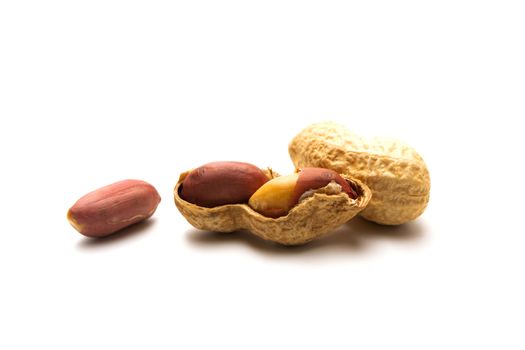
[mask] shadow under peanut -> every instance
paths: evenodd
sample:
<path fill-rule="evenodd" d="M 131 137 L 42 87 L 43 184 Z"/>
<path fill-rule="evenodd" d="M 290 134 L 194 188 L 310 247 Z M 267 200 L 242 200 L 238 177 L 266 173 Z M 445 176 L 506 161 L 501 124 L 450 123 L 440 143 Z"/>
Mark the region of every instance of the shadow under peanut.
<path fill-rule="evenodd" d="M 358 217 L 356 217 L 324 237 L 299 246 L 284 246 L 270 241 L 266 241 L 252 234 L 248 231 L 241 231 L 230 233 L 222 233 L 192 229 L 186 231 L 186 236 L 189 243 L 195 246 L 203 248 L 211 248 L 219 246 L 226 246 L 245 245 L 263 254 L 275 256 L 302 255 L 314 255 L 318 253 L 329 253 L 338 252 L 354 254 L 361 254 L 367 252 L 377 241 L 390 242 L 394 244 L 407 245 L 417 244 L 423 239 L 425 230 L 424 223 L 420 220 L 396 226 L 386 226 L 373 223 Z"/>
<path fill-rule="evenodd" d="M 156 218 L 150 218 L 125 228 L 115 233 L 105 237 L 96 238 L 84 237 L 77 243 L 77 248 L 81 250 L 93 250 L 102 249 L 106 247 L 113 246 L 133 239 L 148 232 L 155 223 Z"/>

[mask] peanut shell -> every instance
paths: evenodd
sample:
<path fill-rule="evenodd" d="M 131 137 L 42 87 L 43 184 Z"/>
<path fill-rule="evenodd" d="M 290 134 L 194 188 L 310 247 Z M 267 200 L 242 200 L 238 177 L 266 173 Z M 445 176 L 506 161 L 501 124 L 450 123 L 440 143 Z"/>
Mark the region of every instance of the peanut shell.
<path fill-rule="evenodd" d="M 332 169 L 339 173 L 361 180 L 369 187 L 373 194 L 370 204 L 359 214 L 366 219 L 380 224 L 393 225 L 401 224 L 413 220 L 422 214 L 428 204 L 430 188 L 430 178 L 428 170 L 422 157 L 411 147 L 397 140 L 382 138 L 365 139 L 351 132 L 343 126 L 332 122 L 326 122 L 311 125 L 300 132 L 291 142 L 289 146 L 289 152 L 294 165 L 299 168 L 304 167 L 320 167 Z"/>
<path fill-rule="evenodd" d="M 189 223 L 198 229 L 219 232 L 231 232 L 245 229 L 264 239 L 286 245 L 296 245 L 303 244 L 320 237 L 328 233 L 349 220 L 365 208 L 371 197 L 371 193 L 367 186 L 360 181 L 344 176 L 345 180 L 349 181 L 357 191 L 358 198 L 354 200 L 344 193 L 329 195 L 321 193 L 316 193 L 302 201 L 292 208 L 287 215 L 275 219 L 263 216 L 255 211 L 246 204 L 232 204 L 219 206 L 211 208 L 203 207 L 190 203 L 181 198 L 180 194 L 182 183 L 188 172 L 181 174 L 180 179 L 174 189 L 174 199 L 176 206 Z M 267 173 L 270 179 L 279 175 L 270 170 Z"/>

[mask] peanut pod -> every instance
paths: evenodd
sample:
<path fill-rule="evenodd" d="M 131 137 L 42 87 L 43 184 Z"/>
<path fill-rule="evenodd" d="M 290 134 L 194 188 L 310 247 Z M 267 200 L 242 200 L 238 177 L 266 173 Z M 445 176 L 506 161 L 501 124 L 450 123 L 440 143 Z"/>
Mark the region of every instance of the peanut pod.
<path fill-rule="evenodd" d="M 367 186 L 360 181 L 347 176 L 343 176 L 356 193 L 357 198 L 351 199 L 346 192 L 340 192 L 335 194 L 316 192 L 301 201 L 289 210 L 286 215 L 275 218 L 265 216 L 252 209 L 247 203 L 229 204 L 209 208 L 190 203 L 181 196 L 184 180 L 189 172 L 181 173 L 180 179 L 174 189 L 174 200 L 178 209 L 190 224 L 199 229 L 220 232 L 231 232 L 245 229 L 262 238 L 285 245 L 294 245 L 303 244 L 320 237 L 328 233 L 349 220 L 366 207 L 371 197 L 371 193 Z M 279 175 L 269 169 L 266 173 L 271 180 Z"/>
<path fill-rule="evenodd" d="M 411 147 L 397 140 L 383 138 L 365 139 L 351 132 L 343 126 L 330 122 L 311 125 L 300 132 L 291 142 L 289 146 L 289 152 L 295 167 L 320 167 L 332 169 L 341 174 L 345 174 L 363 182 L 369 187 L 373 194 L 369 204 L 360 214 L 364 218 L 377 223 L 391 225 L 401 224 L 413 220 L 423 213 L 429 200 L 430 184 L 430 178 L 428 170 L 422 157 Z"/>

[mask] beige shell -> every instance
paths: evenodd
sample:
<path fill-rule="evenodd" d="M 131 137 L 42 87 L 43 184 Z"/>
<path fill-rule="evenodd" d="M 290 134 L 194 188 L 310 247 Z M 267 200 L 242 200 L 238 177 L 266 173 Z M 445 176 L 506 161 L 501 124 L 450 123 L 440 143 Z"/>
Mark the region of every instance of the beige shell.
<path fill-rule="evenodd" d="M 285 245 L 294 245 L 303 244 L 326 234 L 348 221 L 366 207 L 371 197 L 371 192 L 368 187 L 358 180 L 343 176 L 346 180 L 352 183 L 358 194 L 358 198 L 354 200 L 350 198 L 344 193 L 333 195 L 317 193 L 296 205 L 287 215 L 276 219 L 263 216 L 246 204 L 233 204 L 220 206 L 212 208 L 201 207 L 188 202 L 180 197 L 180 191 L 184 178 L 188 172 L 184 172 L 181 176 L 174 190 L 174 200 L 177 207 L 190 224 L 199 229 L 220 232 L 231 232 L 246 229 L 259 237 Z M 266 173 L 272 178 L 279 175 L 270 171 Z"/>
<path fill-rule="evenodd" d="M 411 147 L 397 140 L 381 138 L 365 139 L 351 132 L 343 126 L 332 122 L 327 122 L 312 125 L 301 131 L 292 141 L 289 146 L 289 152 L 295 167 L 319 167 L 328 168 L 361 180 L 371 189 L 373 196 L 368 206 L 359 214 L 364 218 L 377 223 L 391 225 L 401 224 L 413 220 L 423 213 L 429 200 L 430 184 L 429 173 L 422 157 Z"/>

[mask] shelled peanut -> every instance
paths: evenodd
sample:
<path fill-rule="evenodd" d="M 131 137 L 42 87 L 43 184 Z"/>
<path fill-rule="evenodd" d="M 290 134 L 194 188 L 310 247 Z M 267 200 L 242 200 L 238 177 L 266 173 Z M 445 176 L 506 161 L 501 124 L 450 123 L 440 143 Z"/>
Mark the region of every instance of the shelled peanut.
<path fill-rule="evenodd" d="M 275 178 L 269 181 L 259 188 L 249 199 L 249 206 L 258 212 L 265 216 L 275 218 L 286 215 L 290 210 L 302 200 L 315 193 L 319 193 L 321 188 L 324 188 L 322 193 L 331 194 L 346 193 L 351 199 L 356 199 L 357 195 L 351 185 L 334 171 L 328 169 L 314 168 L 306 168 L 300 170 L 294 174 Z"/>
<path fill-rule="evenodd" d="M 262 238 L 287 245 L 302 244 L 324 235 L 353 217 L 366 206 L 371 196 L 369 189 L 359 181 L 346 176 L 341 176 L 332 170 L 315 168 L 306 168 L 294 174 L 280 177 L 269 169 L 262 170 L 250 164 L 235 162 L 214 162 L 182 174 L 174 190 L 174 198 L 177 208 L 190 223 L 198 229 L 222 232 L 229 232 L 246 229 Z"/>
<path fill-rule="evenodd" d="M 392 225 L 400 224 L 413 220 L 423 213 L 429 201 L 430 185 L 430 176 L 423 158 L 411 147 L 399 141 L 385 138 L 365 139 L 351 132 L 342 125 L 329 122 L 310 125 L 294 137 L 289 146 L 289 152 L 295 167 L 320 167 L 327 168 L 360 180 L 369 187 L 373 195 L 368 206 L 359 214 L 364 218 L 381 224 Z"/>
<path fill-rule="evenodd" d="M 205 207 L 213 207 L 221 205 L 246 202 L 256 190 L 269 180 L 266 174 L 261 170 L 255 166 L 247 163 L 237 162 L 213 162 L 202 166 L 193 170 L 185 177 L 181 195 L 188 201 L 194 204 Z"/>
<path fill-rule="evenodd" d="M 102 237 L 107 236 L 133 224 L 137 223 L 146 219 L 153 215 L 161 199 L 155 188 L 150 184 L 140 180 L 124 180 L 100 188 L 89 193 L 80 198 L 69 210 L 67 214 L 68 221 L 77 231 L 86 236 L 91 237 Z"/>

